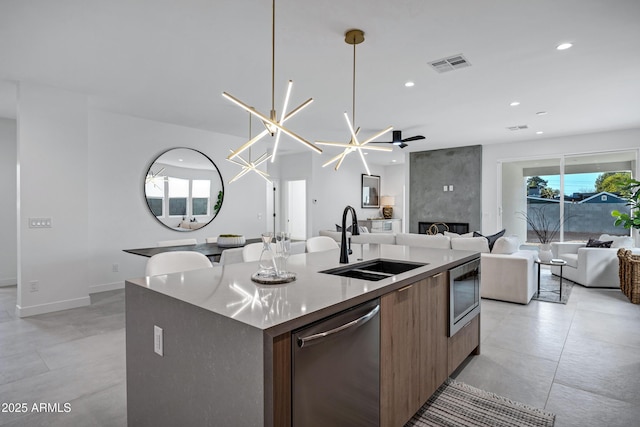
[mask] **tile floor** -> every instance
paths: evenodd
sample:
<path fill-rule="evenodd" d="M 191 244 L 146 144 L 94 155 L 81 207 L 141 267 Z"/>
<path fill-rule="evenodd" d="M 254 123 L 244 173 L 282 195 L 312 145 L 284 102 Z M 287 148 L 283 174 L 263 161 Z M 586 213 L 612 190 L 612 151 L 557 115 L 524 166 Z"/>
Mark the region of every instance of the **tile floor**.
<path fill-rule="evenodd" d="M 631 304 L 619 290 L 587 288 L 574 284 L 567 305 L 533 301 L 527 306 L 482 299 L 481 344 L 481 355 L 469 359 L 464 367 L 455 374 L 457 380 L 539 408 L 543 408 L 556 414 L 556 427 L 578 426 L 583 427 L 623 427 L 640 426 L 640 306 Z"/>
<path fill-rule="evenodd" d="M 556 413 L 556 427 L 581 426 L 627 427 L 640 425 L 640 306 L 629 303 L 619 290 L 589 289 L 575 285 L 567 305 L 533 301 L 527 306 L 488 300 L 482 300 L 482 354 L 469 360 L 455 376 L 459 381 Z M 124 294 L 122 290 L 91 295 L 92 306 L 17 320 L 14 314 L 16 287 L 0 287 L 0 403 L 34 403 L 71 403 L 71 413 L 0 413 L 0 426 L 126 426 L 126 402 L 124 336 Z"/>
<path fill-rule="evenodd" d="M 111 427 L 126 426 L 125 339 L 124 290 L 105 292 L 91 295 L 92 305 L 75 309 L 24 318 L 15 318 L 16 287 L 0 287 L 0 404 L 27 403 L 29 413 L 4 412 L 8 407 L 0 408 L 0 426 L 65 426 L 107 426 Z M 62 411 L 65 403 L 71 403 L 70 413 L 31 412 L 33 403 L 59 403 Z"/>

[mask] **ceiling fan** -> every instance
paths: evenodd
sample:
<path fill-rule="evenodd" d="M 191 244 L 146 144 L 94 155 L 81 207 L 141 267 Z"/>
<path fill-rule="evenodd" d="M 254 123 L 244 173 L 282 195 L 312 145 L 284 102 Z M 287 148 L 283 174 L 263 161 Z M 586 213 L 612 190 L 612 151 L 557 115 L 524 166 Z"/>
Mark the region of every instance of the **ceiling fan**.
<path fill-rule="evenodd" d="M 404 148 L 409 145 L 405 143 L 407 142 L 425 139 L 425 137 L 421 135 L 418 135 L 402 139 L 402 130 L 394 130 L 392 133 L 392 141 L 377 141 L 371 143 L 386 143 L 396 145 L 400 147 L 400 148 Z"/>

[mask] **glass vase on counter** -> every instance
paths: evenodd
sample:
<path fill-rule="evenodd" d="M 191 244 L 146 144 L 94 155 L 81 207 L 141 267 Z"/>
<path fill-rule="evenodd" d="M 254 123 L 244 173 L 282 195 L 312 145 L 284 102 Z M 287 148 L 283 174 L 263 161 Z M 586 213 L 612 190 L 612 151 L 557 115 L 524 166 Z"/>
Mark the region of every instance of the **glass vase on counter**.
<path fill-rule="evenodd" d="M 259 266 L 260 268 L 256 274 L 262 277 L 271 277 L 277 275 L 277 270 L 276 266 L 275 259 L 274 249 L 271 243 L 273 238 L 273 233 L 269 232 L 266 232 L 261 235 L 263 246 L 259 261 Z"/>
<path fill-rule="evenodd" d="M 274 233 L 266 232 L 262 234 L 263 248 L 261 254 L 259 264 L 259 270 L 255 273 L 251 277 L 254 282 L 265 284 L 272 284 L 287 283 L 296 279 L 295 273 L 287 272 L 287 261 L 290 254 L 291 246 L 291 239 L 289 234 L 284 232 L 275 233 L 275 244 L 271 243 L 274 237 Z"/>

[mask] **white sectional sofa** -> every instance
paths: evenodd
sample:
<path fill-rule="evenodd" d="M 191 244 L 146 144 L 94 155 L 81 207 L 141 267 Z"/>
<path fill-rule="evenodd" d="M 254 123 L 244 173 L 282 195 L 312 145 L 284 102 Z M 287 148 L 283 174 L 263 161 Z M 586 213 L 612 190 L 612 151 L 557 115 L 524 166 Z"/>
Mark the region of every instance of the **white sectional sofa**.
<path fill-rule="evenodd" d="M 519 242 L 516 236 L 501 237 L 496 241 L 491 252 L 486 237 L 456 237 L 453 233 L 433 235 L 406 233 L 393 234 L 377 233 L 366 233 L 355 236 L 348 235 L 353 243 L 366 243 L 393 244 L 444 249 L 467 250 L 481 253 L 481 297 L 498 300 L 523 304 L 528 304 L 537 290 L 537 277 L 534 262 L 537 257 L 537 252 L 528 250 L 519 250 Z M 330 230 L 321 230 L 319 234 L 329 236 L 340 242 L 341 233 Z"/>
<path fill-rule="evenodd" d="M 622 236 L 611 236 L 603 233 L 597 240 L 602 241 L 613 241 L 611 248 L 587 247 L 585 242 L 557 242 L 551 244 L 554 258 L 562 259 L 568 263 L 563 268 L 563 277 L 587 287 L 619 288 L 619 265 L 617 254 L 618 248 L 633 248 L 634 244 L 632 237 Z M 560 271 L 560 267 L 552 267 L 552 273 L 558 275 Z"/>

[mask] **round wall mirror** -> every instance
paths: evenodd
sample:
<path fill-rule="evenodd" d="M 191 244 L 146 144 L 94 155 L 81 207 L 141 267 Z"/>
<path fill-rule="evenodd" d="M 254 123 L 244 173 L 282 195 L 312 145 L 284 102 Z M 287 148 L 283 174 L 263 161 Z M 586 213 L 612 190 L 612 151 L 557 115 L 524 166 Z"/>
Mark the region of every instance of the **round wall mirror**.
<path fill-rule="evenodd" d="M 144 182 L 144 192 L 147 205 L 152 215 L 165 226 L 177 231 L 194 231 L 207 225 L 216 217 L 222 206 L 224 195 L 224 187 L 222 177 L 218 168 L 210 158 L 201 152 L 193 149 L 185 148 L 175 148 L 166 151 L 156 158 L 148 169 Z"/>

